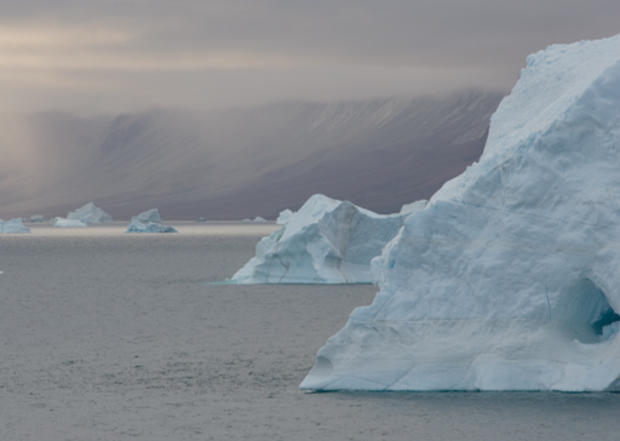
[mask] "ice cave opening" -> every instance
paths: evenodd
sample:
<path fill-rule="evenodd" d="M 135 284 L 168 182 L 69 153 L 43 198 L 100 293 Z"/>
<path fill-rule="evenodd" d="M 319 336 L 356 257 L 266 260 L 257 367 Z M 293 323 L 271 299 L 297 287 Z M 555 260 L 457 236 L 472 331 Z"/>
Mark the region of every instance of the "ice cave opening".
<path fill-rule="evenodd" d="M 560 299 L 554 315 L 562 324 L 561 326 L 569 338 L 588 344 L 598 343 L 609 340 L 617 334 L 620 327 L 620 316 L 613 308 L 603 290 L 588 278 L 582 278 L 576 283 L 572 285 Z"/>

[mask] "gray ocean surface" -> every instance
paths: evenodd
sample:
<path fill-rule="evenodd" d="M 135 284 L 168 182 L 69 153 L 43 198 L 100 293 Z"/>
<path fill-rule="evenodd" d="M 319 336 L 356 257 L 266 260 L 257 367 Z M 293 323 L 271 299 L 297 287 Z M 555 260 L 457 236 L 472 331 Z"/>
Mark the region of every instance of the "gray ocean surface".
<path fill-rule="evenodd" d="M 30 235 L 0 235 L 0 396 L 0 441 L 166 440 L 494 440 L 620 440 L 620 394 L 501 393 L 303 393 L 297 386 L 313 364 L 316 351 L 343 326 L 354 307 L 371 303 L 377 288 L 364 285 L 338 286 L 240 286 L 211 283 L 226 279 L 253 255 L 257 240 L 274 229 L 271 225 L 175 224 L 181 233 L 166 235 L 126 235 L 121 225 L 65 230 L 36 225 Z"/>

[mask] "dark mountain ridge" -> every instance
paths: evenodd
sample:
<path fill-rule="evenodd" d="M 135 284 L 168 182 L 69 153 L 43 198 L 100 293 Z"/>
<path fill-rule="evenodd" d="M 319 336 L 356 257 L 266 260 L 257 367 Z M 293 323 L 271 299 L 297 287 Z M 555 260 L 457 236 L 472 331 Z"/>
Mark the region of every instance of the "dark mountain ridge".
<path fill-rule="evenodd" d="M 202 112 L 162 110 L 108 117 L 82 118 L 59 113 L 39 114 L 12 119 L 8 137 L 0 138 L 0 149 L 8 152 L 17 145 L 26 153 L 0 166 L 1 216 L 25 216 L 36 212 L 51 215 L 61 214 L 89 200 L 94 200 L 117 218 L 126 218 L 146 208 L 158 207 L 167 218 L 235 219 L 259 215 L 271 219 L 283 208 L 297 208 L 309 195 L 320 192 L 336 198 L 345 199 L 379 212 L 397 212 L 402 204 L 430 196 L 447 180 L 459 174 L 482 153 L 490 118 L 502 96 L 501 92 L 467 91 L 439 98 L 387 99 L 332 103 L 296 102 L 277 103 L 253 108 Z"/>

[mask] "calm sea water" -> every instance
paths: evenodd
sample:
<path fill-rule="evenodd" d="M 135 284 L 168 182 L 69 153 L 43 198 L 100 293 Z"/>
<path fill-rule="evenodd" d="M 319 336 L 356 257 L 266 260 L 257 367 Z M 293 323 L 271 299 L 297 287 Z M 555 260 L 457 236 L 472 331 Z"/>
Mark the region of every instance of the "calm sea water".
<path fill-rule="evenodd" d="M 0 397 L 0 440 L 14 441 L 117 440 L 181 441 L 187 440 L 620 440 L 620 394 L 502 393 L 341 393 L 311 394 L 298 391 L 297 386 L 311 366 L 317 349 L 344 324 L 353 307 L 371 302 L 376 289 L 370 286 L 240 286 L 211 284 L 227 278 L 253 254 L 256 241 L 274 227 L 257 225 L 183 225 L 177 235 L 126 235 L 120 226 L 70 230 L 36 227 L 31 235 L 0 236 Z"/>

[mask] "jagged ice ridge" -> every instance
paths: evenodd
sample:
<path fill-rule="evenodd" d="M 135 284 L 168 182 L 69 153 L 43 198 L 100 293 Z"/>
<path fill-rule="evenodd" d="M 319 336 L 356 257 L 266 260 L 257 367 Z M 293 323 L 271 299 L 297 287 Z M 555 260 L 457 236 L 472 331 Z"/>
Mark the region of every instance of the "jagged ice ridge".
<path fill-rule="evenodd" d="M 132 217 L 129 225 L 127 229 L 127 233 L 176 233 L 177 231 L 174 227 L 163 224 L 158 209 L 154 208 L 146 211 L 136 216 Z"/>
<path fill-rule="evenodd" d="M 387 242 L 397 234 L 408 212 L 391 215 L 380 215 L 357 206 L 347 201 L 339 201 L 317 193 L 309 198 L 298 211 L 284 210 L 276 221 L 282 228 L 261 240 L 256 247 L 256 255 L 232 277 L 231 282 L 238 283 L 370 283 L 372 279 L 370 268 L 370 260 L 379 254 Z M 423 206 L 423 202 L 414 206 L 415 210 Z"/>

